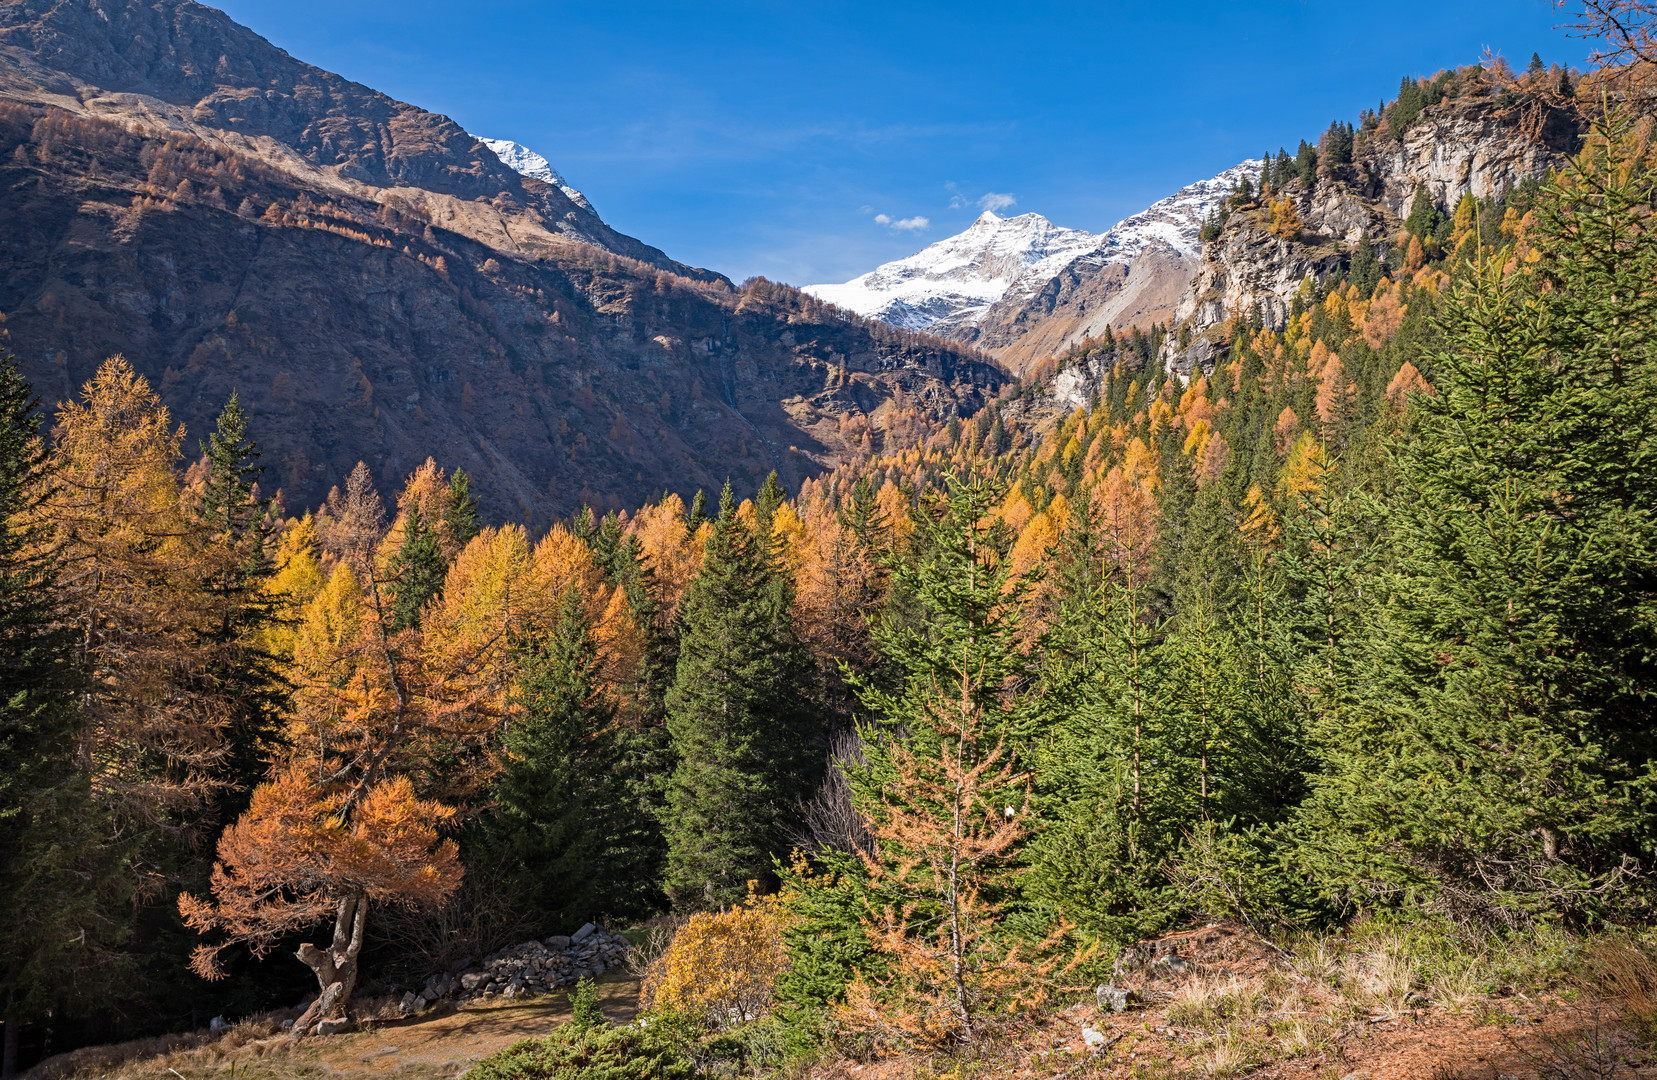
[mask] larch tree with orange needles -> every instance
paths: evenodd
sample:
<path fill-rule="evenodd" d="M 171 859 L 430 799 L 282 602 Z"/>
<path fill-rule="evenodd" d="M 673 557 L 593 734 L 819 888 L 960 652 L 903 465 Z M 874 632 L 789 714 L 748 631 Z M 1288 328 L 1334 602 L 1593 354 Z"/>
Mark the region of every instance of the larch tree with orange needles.
<path fill-rule="evenodd" d="M 513 636 L 531 630 L 548 592 L 533 570 L 530 551 L 521 529 L 487 530 L 467 544 L 419 626 L 401 626 L 395 604 L 394 547 L 387 547 L 384 507 L 361 463 L 340 495 L 331 498 L 320 531 L 335 560 L 330 578 L 301 611 L 287 675 L 294 688 L 292 714 L 285 732 L 288 754 L 254 795 L 246 814 L 220 838 L 209 898 L 181 897 L 180 908 L 192 929 L 225 935 L 197 950 L 193 967 L 206 978 L 218 975 L 217 955 L 230 944 L 245 943 L 257 954 L 272 948 L 283 934 L 332 919 L 332 941 L 321 949 L 307 942 L 296 953 L 318 978 L 319 995 L 304 1023 L 343 1011 L 351 998 L 370 907 L 439 905 L 457 888 L 462 873 L 454 844 L 438 834 L 455 810 L 432 796 L 434 791 L 452 800 L 474 791 L 485 767 L 484 742 L 502 716 L 511 677 L 506 659 Z"/>
<path fill-rule="evenodd" d="M 874 838 L 873 849 L 860 855 L 869 884 L 863 926 L 872 946 L 888 963 L 885 979 L 854 976 L 841 1009 L 844 1022 L 899 1044 L 932 1046 L 975 1041 L 994 1015 L 1012 1014 L 1040 1002 L 1057 964 L 1005 932 L 999 921 L 1013 887 L 1013 863 L 1026 836 L 1027 785 L 1017 750 L 1034 718 L 1033 700 L 1023 689 L 1029 663 L 1018 629 L 1030 580 L 1013 577 L 1008 560 L 1010 536 L 989 514 L 998 494 L 987 482 L 959 485 L 922 524 L 924 557 L 895 571 L 894 587 L 909 593 L 927 614 L 918 627 L 878 626 L 877 642 L 905 675 L 899 688 L 888 692 L 861 678 L 854 683 L 865 706 L 880 718 L 863 732 L 868 763 L 851 771 L 857 804 Z"/>

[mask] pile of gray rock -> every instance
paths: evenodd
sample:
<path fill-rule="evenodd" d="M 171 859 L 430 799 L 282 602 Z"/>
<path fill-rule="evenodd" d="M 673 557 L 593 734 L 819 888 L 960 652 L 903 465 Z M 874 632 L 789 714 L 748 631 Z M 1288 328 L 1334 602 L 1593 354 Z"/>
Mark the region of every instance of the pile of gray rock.
<path fill-rule="evenodd" d="M 560 935 L 507 947 L 476 963 L 469 958 L 457 963 L 451 971 L 431 974 L 420 994 L 408 993 L 403 999 L 404 1008 L 414 1013 L 440 1000 L 448 1000 L 457 1006 L 498 996 L 510 999 L 546 993 L 557 987 L 570 985 L 583 977 L 595 977 L 624 964 L 629 948 L 628 941 L 588 922 L 572 935 Z"/>

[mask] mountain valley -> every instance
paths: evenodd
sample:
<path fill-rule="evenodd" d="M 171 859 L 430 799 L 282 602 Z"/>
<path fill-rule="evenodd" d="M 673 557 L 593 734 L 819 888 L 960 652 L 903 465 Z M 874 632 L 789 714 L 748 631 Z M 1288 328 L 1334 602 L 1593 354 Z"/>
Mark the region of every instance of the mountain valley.
<path fill-rule="evenodd" d="M 432 454 L 475 475 L 486 513 L 545 523 L 582 506 L 623 507 L 672 490 L 716 489 L 728 475 L 748 489 L 774 469 L 790 484 L 926 424 L 973 411 L 996 394 L 1004 374 L 974 350 L 845 315 L 789 288 L 762 281 L 744 289 L 613 230 L 537 155 L 508 153 L 523 175 L 455 123 L 297 61 L 215 10 L 184 0 L 8 0 L 0 5 L 0 215 L 23 224 L 0 237 L 0 307 L 7 342 L 48 402 L 70 399 L 103 359 L 121 352 L 149 378 L 195 440 L 234 391 L 239 394 L 266 449 L 267 478 L 295 508 L 316 504 L 362 459 L 390 486 Z"/>

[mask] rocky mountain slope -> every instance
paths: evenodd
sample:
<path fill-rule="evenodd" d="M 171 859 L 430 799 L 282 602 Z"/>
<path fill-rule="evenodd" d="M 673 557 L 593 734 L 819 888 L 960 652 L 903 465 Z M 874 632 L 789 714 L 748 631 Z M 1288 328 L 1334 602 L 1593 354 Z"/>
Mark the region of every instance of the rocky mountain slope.
<path fill-rule="evenodd" d="M 903 327 L 918 329 L 985 349 L 1019 372 L 1108 326 L 1118 328 L 1168 321 L 1195 268 L 1202 247 L 1199 235 L 1204 220 L 1228 195 L 1241 177 L 1257 178 L 1261 163 L 1250 161 L 1186 187 L 1100 234 L 1058 227 L 1034 212 L 1006 219 L 987 211 L 966 231 L 845 283 L 807 286 L 805 290 L 838 306 Z"/>
<path fill-rule="evenodd" d="M 1377 256 L 1398 273 L 1409 238 L 1403 228 L 1418 189 L 1424 189 L 1438 211 L 1448 217 L 1464 193 L 1488 200 L 1512 191 L 1527 180 L 1541 178 L 1577 149 L 1586 122 L 1574 103 L 1542 92 L 1493 99 L 1485 96 L 1446 100 L 1427 107 L 1395 138 L 1384 129 L 1361 132 L 1351 163 L 1318 165 L 1314 181 L 1291 180 L 1271 198 L 1290 198 L 1304 227 L 1294 237 L 1274 235 L 1268 230 L 1268 207 L 1256 198 L 1233 211 L 1218 237 L 1204 248 L 1197 270 L 1176 309 L 1175 318 L 1191 339 L 1183 350 L 1174 348 L 1175 336 L 1169 337 L 1168 358 L 1181 371 L 1210 367 L 1222 346 L 1216 330 L 1232 317 L 1258 310 L 1265 326 L 1282 328 L 1294 296 L 1308 277 L 1319 283 L 1346 270 L 1361 239 L 1367 235 Z"/>
<path fill-rule="evenodd" d="M 0 0 L 0 220 L 0 329 L 48 403 L 70 397 L 105 357 L 120 351 L 154 382 L 195 445 L 232 391 L 238 391 L 266 453 L 267 483 L 283 487 L 290 507 L 315 504 L 362 458 L 390 488 L 428 455 L 473 473 L 487 514 L 543 523 L 586 502 L 610 507 L 735 480 L 749 486 L 775 467 L 790 484 L 898 434 L 977 407 L 1000 388 L 1002 373 L 974 351 L 846 315 L 796 291 L 764 282 L 744 290 L 613 230 L 557 179 L 523 175 L 455 123 L 298 61 L 216 11 L 186 0 Z"/>

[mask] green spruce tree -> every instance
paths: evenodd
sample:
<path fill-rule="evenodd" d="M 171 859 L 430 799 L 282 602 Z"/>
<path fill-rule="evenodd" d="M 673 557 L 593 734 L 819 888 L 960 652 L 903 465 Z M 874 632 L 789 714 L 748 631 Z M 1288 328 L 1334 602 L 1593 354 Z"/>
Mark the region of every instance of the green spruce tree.
<path fill-rule="evenodd" d="M 448 566 L 437 530 L 422 515 L 416 499 L 411 502 L 405 516 L 402 542 L 389 565 L 395 581 L 392 624 L 394 631 L 419 627 L 423 607 L 441 592 Z"/>
<path fill-rule="evenodd" d="M 572 585 L 564 596 L 557 619 L 544 639 L 522 645 L 518 651 L 515 696 L 522 713 L 509 725 L 502 746 L 504 766 L 492 789 L 495 808 L 483 825 L 484 842 L 494 865 L 507 867 L 509 886 L 543 926 L 568 931 L 596 914 L 638 918 L 660 909 L 660 850 L 654 823 L 631 791 L 625 769 L 635 732 L 618 724 L 616 706 L 602 687 L 597 649 L 579 591 Z"/>
<path fill-rule="evenodd" d="M 1429 904 L 1466 918 L 1511 925 L 1649 910 L 1641 866 L 1657 832 L 1653 774 L 1657 583 L 1657 355 L 1657 250 L 1646 210 L 1655 187 L 1628 126 L 1614 119 L 1598 125 L 1583 156 L 1550 189 L 1539 217 L 1540 262 L 1507 271 L 1500 257 L 1483 262 L 1446 302 L 1437 396 L 1416 396 L 1423 418 L 1399 463 L 1401 484 L 1390 508 L 1397 565 L 1365 588 L 1384 601 L 1355 653 L 1365 661 L 1349 699 L 1321 733 L 1328 762 L 1303 818 L 1307 849 L 1330 896 L 1364 904 Z"/>
<path fill-rule="evenodd" d="M 78 724 L 74 629 L 64 623 L 56 600 L 53 537 L 39 525 L 34 511 L 46 488 L 47 458 L 30 389 L 10 353 L 0 352 L 0 761 L 0 864 L 6 868 L 0 903 L 0 1076 L 16 1075 L 22 1027 L 43 1022 L 66 1005 L 87 1005 L 97 982 L 87 977 L 111 959 L 110 946 L 122 936 L 121 892 L 113 887 L 122 852 L 107 841 L 112 829 L 94 802 L 87 777 L 75 767 Z"/>
<path fill-rule="evenodd" d="M 668 787 L 665 825 L 668 845 L 666 885 L 676 907 L 693 908 L 732 902 L 745 895 L 748 880 L 771 878 L 774 857 L 787 849 L 786 828 L 797 807 L 811 793 L 823 750 L 808 687 L 809 662 L 793 631 L 788 581 L 771 567 L 767 548 L 739 515 L 727 483 L 700 571 L 688 589 L 680 613 L 679 657 L 673 685 L 667 696 L 667 725 L 676 762 Z"/>

